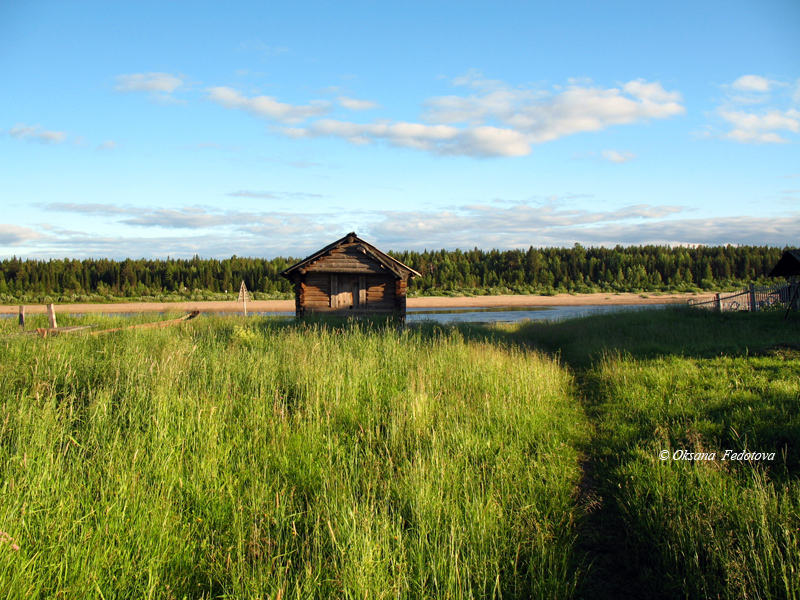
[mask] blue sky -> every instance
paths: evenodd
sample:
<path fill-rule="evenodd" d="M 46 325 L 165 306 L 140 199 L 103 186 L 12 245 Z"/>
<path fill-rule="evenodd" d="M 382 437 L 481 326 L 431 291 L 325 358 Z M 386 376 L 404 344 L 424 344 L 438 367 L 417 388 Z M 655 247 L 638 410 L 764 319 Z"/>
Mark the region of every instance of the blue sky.
<path fill-rule="evenodd" d="M 631 2 L 570 1 L 556 2 L 99 2 L 4 0 L 0 12 L 0 257 L 204 257 L 304 255 L 353 230 L 383 249 L 495 248 L 653 244 L 729 244 L 798 245 L 800 224 L 800 3 L 795 0 Z"/>

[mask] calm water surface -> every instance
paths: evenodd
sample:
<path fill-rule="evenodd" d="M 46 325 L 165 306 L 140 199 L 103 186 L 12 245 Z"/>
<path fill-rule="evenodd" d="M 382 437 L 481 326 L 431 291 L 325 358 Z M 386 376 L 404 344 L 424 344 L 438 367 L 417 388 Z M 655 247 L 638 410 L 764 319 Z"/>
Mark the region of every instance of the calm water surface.
<path fill-rule="evenodd" d="M 526 320 L 559 320 L 595 314 L 633 310 L 647 310 L 668 306 L 665 304 L 652 305 L 597 305 L 575 306 L 543 307 L 532 306 L 528 307 L 516 307 L 476 308 L 464 307 L 457 309 L 435 309 L 413 308 L 407 309 L 407 322 L 416 322 L 428 320 L 443 323 L 480 322 L 484 323 L 501 322 L 511 323 Z"/>

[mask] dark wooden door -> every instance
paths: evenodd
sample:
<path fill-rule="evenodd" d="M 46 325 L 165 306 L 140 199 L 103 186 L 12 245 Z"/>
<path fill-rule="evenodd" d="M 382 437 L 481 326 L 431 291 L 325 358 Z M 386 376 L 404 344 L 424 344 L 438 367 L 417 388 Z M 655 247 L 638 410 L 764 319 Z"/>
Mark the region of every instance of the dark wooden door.
<path fill-rule="evenodd" d="M 358 276 L 346 275 L 339 275 L 339 309 L 351 309 L 358 306 Z"/>

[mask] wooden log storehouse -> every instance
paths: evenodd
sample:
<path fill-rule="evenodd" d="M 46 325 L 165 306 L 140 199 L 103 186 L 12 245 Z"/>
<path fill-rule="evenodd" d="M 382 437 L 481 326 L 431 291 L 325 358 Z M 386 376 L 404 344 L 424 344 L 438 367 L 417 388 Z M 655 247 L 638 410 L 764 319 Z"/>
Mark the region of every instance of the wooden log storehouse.
<path fill-rule="evenodd" d="M 404 318 L 406 312 L 407 280 L 421 274 L 380 251 L 351 232 L 345 236 L 283 271 L 279 274 L 293 282 L 295 291 L 296 315 L 300 317 L 313 313 L 318 313 L 342 316 L 380 314 L 393 315 Z"/>

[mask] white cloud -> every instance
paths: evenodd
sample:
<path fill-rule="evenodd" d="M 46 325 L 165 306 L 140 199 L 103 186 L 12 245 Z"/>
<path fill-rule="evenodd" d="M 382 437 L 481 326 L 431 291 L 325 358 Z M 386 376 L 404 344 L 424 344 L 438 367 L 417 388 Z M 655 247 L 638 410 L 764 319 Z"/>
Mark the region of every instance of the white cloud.
<path fill-rule="evenodd" d="M 121 75 L 116 77 L 117 84 L 114 88 L 117 92 L 128 93 L 147 93 L 152 101 L 162 104 L 185 104 L 185 101 L 174 97 L 173 93 L 182 90 L 186 84 L 185 76 L 165 73 L 141 73 L 137 74 Z"/>
<path fill-rule="evenodd" d="M 44 130 L 40 125 L 29 126 L 22 124 L 18 124 L 7 132 L 12 138 L 27 141 L 36 141 L 42 143 L 62 143 L 67 137 L 67 132 L 52 131 Z"/>
<path fill-rule="evenodd" d="M 502 157 L 523 156 L 532 152 L 532 146 L 582 132 L 599 131 L 611 126 L 665 118 L 685 113 L 679 93 L 664 90 L 660 83 L 641 80 L 632 81 L 619 88 L 603 88 L 572 84 L 566 90 L 546 91 L 513 88 L 501 82 L 481 79 L 478 74 L 472 73 L 454 81 L 479 91 L 469 96 L 450 96 L 431 98 L 424 103 L 426 111 L 422 116 L 423 123 L 380 121 L 365 124 L 331 119 L 318 120 L 303 128 L 285 128 L 280 131 L 291 137 L 339 137 L 353 144 L 367 144 L 381 141 L 393 146 L 410 148 L 436 154 L 481 157 Z"/>
<path fill-rule="evenodd" d="M 634 160 L 636 157 L 636 155 L 630 152 L 621 152 L 614 150 L 606 150 L 601 153 L 602 158 L 607 161 L 620 164 Z"/>
<path fill-rule="evenodd" d="M 523 156 L 530 153 L 529 141 L 524 134 L 512 129 L 505 129 L 489 126 L 481 126 L 463 131 L 459 136 L 457 143 L 445 153 L 457 155 L 482 157 L 501 156 Z"/>
<path fill-rule="evenodd" d="M 643 79 L 638 79 L 624 84 L 623 88 L 624 92 L 642 101 L 651 103 L 651 108 L 656 108 L 660 112 L 648 116 L 668 116 L 675 113 L 680 114 L 684 112 L 683 108 L 675 105 L 683 99 L 679 92 L 668 92 L 657 82 L 648 82 Z"/>
<path fill-rule="evenodd" d="M 544 94 L 530 91 L 507 89 L 492 89 L 482 96 L 474 95 L 467 97 L 453 95 L 449 96 L 431 98 L 424 103 L 428 111 L 422 115 L 425 122 L 453 124 L 452 123 L 482 124 L 490 120 L 505 122 L 512 120 L 515 115 L 523 111 L 527 105 L 531 105 Z"/>
<path fill-rule="evenodd" d="M 341 106 L 349 110 L 358 111 L 364 111 L 378 108 L 380 105 L 376 102 L 365 100 L 360 100 L 344 96 L 338 96 L 337 100 Z"/>
<path fill-rule="evenodd" d="M 50 203 L 41 206 L 46 210 L 52 212 L 63 212 L 80 214 L 88 218 L 94 216 L 115 217 L 117 223 L 138 227 L 176 229 L 240 229 L 256 226 L 272 226 L 286 219 L 303 216 L 276 212 L 243 212 L 235 210 L 224 210 L 199 206 L 187 206 L 174 209 L 129 206 L 95 203 Z M 308 199 L 322 196 L 300 192 L 257 192 L 239 191 L 227 195 L 238 197 Z M 332 219 L 331 215 L 319 214 L 320 218 L 327 216 Z"/>
<path fill-rule="evenodd" d="M 660 83 L 637 79 L 618 87 L 602 88 L 585 81 L 571 80 L 566 89 L 555 85 L 551 91 L 515 88 L 501 81 L 487 80 L 474 71 L 453 80 L 454 84 L 472 88 L 475 92 L 467 96 L 456 95 L 432 98 L 422 103 L 425 110 L 419 122 L 396 121 L 384 119 L 363 123 L 321 117 L 331 112 L 331 103 L 323 101 L 313 101 L 305 105 L 283 103 L 270 96 L 247 97 L 236 89 L 220 86 L 207 89 L 209 99 L 225 108 L 242 110 L 256 117 L 296 126 L 273 129 L 289 137 L 298 138 L 330 137 L 343 139 L 352 144 L 361 145 L 382 142 L 392 146 L 410 148 L 435 154 L 480 157 L 507 157 L 528 155 L 532 150 L 532 146 L 579 133 L 599 131 L 614 126 L 667 118 L 685 113 L 680 92 L 665 90 Z M 377 103 L 339 95 L 336 100 L 345 109 L 359 111 L 377 108 Z M 303 121 L 310 121 L 306 126 L 299 126 Z"/>
<path fill-rule="evenodd" d="M 725 131 L 720 133 L 711 126 L 704 137 L 715 137 L 742 143 L 786 143 L 790 141 L 786 134 L 800 133 L 800 111 L 796 106 L 800 100 L 800 90 L 792 91 L 793 83 L 773 80 L 757 75 L 746 75 L 739 78 L 730 85 L 722 86 L 723 90 L 730 89 L 740 93 L 736 94 L 728 93 L 713 113 L 725 124 Z M 774 99 L 768 92 L 776 92 Z"/>
<path fill-rule="evenodd" d="M 520 156 L 530 153 L 530 146 L 523 135 L 513 130 L 484 126 L 471 129 L 464 129 L 443 125 L 430 125 L 402 122 L 390 124 L 377 123 L 369 124 L 362 124 L 327 119 L 314 122 L 310 127 L 304 129 L 292 128 L 283 129 L 285 134 L 295 138 L 308 137 L 339 137 L 357 145 L 369 144 L 379 140 L 384 141 L 393 146 L 410 148 L 442 155 L 454 155 L 483 157 L 504 156 Z"/>
<path fill-rule="evenodd" d="M 109 140 L 100 144 L 97 148 L 99 150 L 107 151 L 111 151 L 115 149 L 118 145 L 116 142 Z"/>
<path fill-rule="evenodd" d="M 731 87 L 736 90 L 748 92 L 768 92 L 775 82 L 772 81 L 764 77 L 755 75 L 745 75 L 740 77 L 731 84 Z"/>
<path fill-rule="evenodd" d="M 190 257 L 196 254 L 205 257 L 229 257 L 233 255 L 258 257 L 291 256 L 301 257 L 320 247 L 320 240 L 334 240 L 353 228 L 351 223 L 343 222 L 342 215 L 329 213 L 297 214 L 276 212 L 247 214 L 194 207 L 186 207 L 175 210 L 158 210 L 107 205 L 71 205 L 89 218 L 93 208 L 97 209 L 96 214 L 123 213 L 140 214 L 142 221 L 137 229 L 151 235 L 126 235 L 124 228 L 119 234 L 109 235 L 107 225 L 99 231 L 72 231 L 46 225 L 40 226 L 49 231 L 46 236 L 32 230 L 12 225 L 0 225 L 0 247 L 22 247 L 27 258 L 97 257 L 122 258 L 140 258 Z M 155 234 L 149 227 L 169 229 L 169 233 L 162 235 Z M 87 218 L 83 222 L 85 228 L 92 222 Z M 10 256 L 14 252 L 9 249 L 6 255 Z"/>
<path fill-rule="evenodd" d="M 32 240 L 44 239 L 44 235 L 32 229 L 11 224 L 0 224 L 0 246 L 16 246 Z"/>
<path fill-rule="evenodd" d="M 299 223 L 288 221 L 284 224 L 270 227 L 267 231 L 257 235 L 253 233 L 226 234 L 204 233 L 200 234 L 152 236 L 113 236 L 83 232 L 60 232 L 59 235 L 26 244 L 25 257 L 36 259 L 61 258 L 68 255 L 75 259 L 105 257 L 119 260 L 127 258 L 190 258 L 197 254 L 203 258 L 227 258 L 233 255 L 270 258 L 276 256 L 301 258 L 318 249 L 320 240 L 335 240 L 350 230 L 336 225 L 330 227 L 313 222 Z"/>
<path fill-rule="evenodd" d="M 325 101 L 314 101 L 308 105 L 294 105 L 280 102 L 269 96 L 256 96 L 249 99 L 236 90 L 228 87 L 212 87 L 207 89 L 210 100 L 226 108 L 243 110 L 253 116 L 286 123 L 298 123 L 312 117 L 318 117 L 329 112 L 331 106 Z"/>
<path fill-rule="evenodd" d="M 260 215 L 235 211 L 210 212 L 202 208 L 196 207 L 186 207 L 178 209 L 158 209 L 147 212 L 135 217 L 120 220 L 119 222 L 124 224 L 145 227 L 154 227 L 174 229 L 210 229 L 233 225 L 249 225 L 254 223 L 275 224 L 274 220 L 269 215 Z"/>
<path fill-rule="evenodd" d="M 483 86 L 489 90 L 485 94 L 466 97 L 450 96 L 430 99 L 425 103 L 429 110 L 423 117 L 428 122 L 449 124 L 463 122 L 474 126 L 494 122 L 510 126 L 516 131 L 525 135 L 529 143 L 536 144 L 583 132 L 599 131 L 611 126 L 671 117 L 685 113 L 680 93 L 665 91 L 660 83 L 635 80 L 622 85 L 622 89 L 573 84 L 562 91 L 551 92 L 516 89 L 494 82 Z"/>
<path fill-rule="evenodd" d="M 601 208 L 580 209 L 572 205 L 569 197 L 521 201 L 497 200 L 477 205 L 454 206 L 445 210 L 339 211 L 326 213 L 268 212 L 245 212 L 199 207 L 170 209 L 90 204 L 47 205 L 53 210 L 67 210 L 85 215 L 84 226 L 91 224 L 91 216 L 113 216 L 149 235 L 108 235 L 106 223 L 99 232 L 65 231 L 52 226 L 46 235 L 15 225 L 0 225 L 0 246 L 24 247 L 27 257 L 95 256 L 128 257 L 202 256 L 206 257 L 245 256 L 303 256 L 353 229 L 387 250 L 458 248 L 489 248 L 571 247 L 576 241 L 586 246 L 607 246 L 639 244 L 717 244 L 794 245 L 800 225 L 800 212 L 786 212 L 778 217 L 743 215 L 708 218 L 686 218 L 687 207 L 640 204 L 605 210 Z M 156 234 L 166 229 L 170 234 Z"/>
<path fill-rule="evenodd" d="M 734 128 L 722 137 L 744 143 L 784 143 L 789 141 L 778 133 L 781 132 L 789 132 L 796 133 L 800 132 L 800 111 L 792 109 L 786 111 L 774 110 L 759 114 L 741 110 L 735 111 L 719 110 L 718 114 Z"/>
<path fill-rule="evenodd" d="M 148 92 L 152 94 L 164 94 L 169 95 L 180 88 L 184 86 L 184 77 L 165 73 L 140 73 L 138 74 L 121 75 L 116 77 L 117 83 L 114 89 L 121 92 Z"/>
<path fill-rule="evenodd" d="M 526 245 L 546 245 L 539 240 L 546 239 L 549 245 L 556 239 L 564 239 L 567 244 L 573 244 L 567 238 L 587 229 L 600 226 L 604 228 L 618 224 L 635 222 L 637 227 L 648 220 L 661 219 L 684 211 L 683 207 L 667 206 L 635 205 L 609 211 L 594 211 L 561 207 L 553 203 L 540 206 L 526 204 L 515 204 L 507 208 L 499 208 L 495 206 L 473 205 L 442 211 L 388 211 L 382 213 L 382 219 L 370 225 L 369 232 L 376 237 L 392 240 L 396 243 L 411 244 L 430 248 L 447 247 L 488 247 L 501 243 L 506 247 L 515 247 L 519 244 Z"/>
<path fill-rule="evenodd" d="M 378 245 L 387 249 L 490 248 L 519 248 L 557 246 L 571 246 L 576 242 L 586 245 L 603 246 L 657 244 L 682 245 L 768 244 L 777 245 L 796 243 L 796 232 L 800 226 L 800 212 L 777 217 L 732 216 L 703 219 L 673 218 L 684 209 L 680 207 L 638 205 L 611 211 L 593 211 L 560 209 L 554 206 L 539 207 L 519 205 L 506 209 L 499 209 L 482 206 L 462 207 L 448 211 L 385 212 L 364 228 L 364 232 L 375 238 Z"/>

